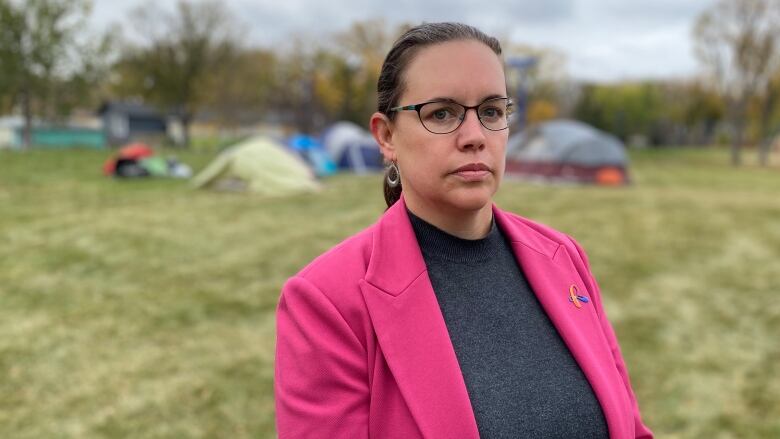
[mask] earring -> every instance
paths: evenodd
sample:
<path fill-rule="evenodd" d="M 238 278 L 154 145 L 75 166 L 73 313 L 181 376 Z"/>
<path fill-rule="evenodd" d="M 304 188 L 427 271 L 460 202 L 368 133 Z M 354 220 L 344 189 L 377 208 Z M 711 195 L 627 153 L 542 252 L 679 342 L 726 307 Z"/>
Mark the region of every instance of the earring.
<path fill-rule="evenodd" d="M 396 163 L 397 162 L 391 162 L 388 168 L 387 173 L 387 182 L 389 186 L 393 188 L 397 187 L 400 183 L 400 171 Z"/>

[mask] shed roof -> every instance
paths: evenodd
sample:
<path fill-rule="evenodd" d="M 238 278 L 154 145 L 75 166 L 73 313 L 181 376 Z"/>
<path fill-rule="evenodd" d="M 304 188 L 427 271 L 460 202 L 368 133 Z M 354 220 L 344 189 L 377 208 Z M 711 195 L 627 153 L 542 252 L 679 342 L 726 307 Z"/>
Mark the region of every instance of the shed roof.
<path fill-rule="evenodd" d="M 139 102 L 129 101 L 106 101 L 98 108 L 98 114 L 101 115 L 109 111 L 120 112 L 127 114 L 131 116 L 162 118 L 163 116 L 155 109 Z"/>

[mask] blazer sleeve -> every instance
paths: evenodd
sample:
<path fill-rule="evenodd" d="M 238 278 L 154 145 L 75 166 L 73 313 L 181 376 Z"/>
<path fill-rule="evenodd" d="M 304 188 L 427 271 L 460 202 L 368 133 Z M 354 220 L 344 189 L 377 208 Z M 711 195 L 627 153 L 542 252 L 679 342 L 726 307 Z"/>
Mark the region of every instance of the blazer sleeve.
<path fill-rule="evenodd" d="M 275 394 L 277 430 L 280 439 L 293 438 L 368 438 L 369 388 L 368 384 L 365 348 L 329 298 L 312 283 L 300 276 L 296 276 L 287 281 L 283 288 L 277 311 L 277 335 L 274 388 Z"/>
<path fill-rule="evenodd" d="M 610 346 L 615 364 L 626 388 L 627 393 L 629 396 L 633 410 L 635 437 L 637 439 L 653 439 L 653 433 L 642 421 L 636 397 L 631 386 L 628 371 L 622 356 L 615 333 L 607 318 L 601 302 L 601 294 L 597 283 L 591 271 L 587 257 L 584 251 L 575 240 L 569 237 L 576 249 L 580 258 L 585 266 L 587 275 L 585 281 L 589 290 L 598 314 L 602 330 Z"/>

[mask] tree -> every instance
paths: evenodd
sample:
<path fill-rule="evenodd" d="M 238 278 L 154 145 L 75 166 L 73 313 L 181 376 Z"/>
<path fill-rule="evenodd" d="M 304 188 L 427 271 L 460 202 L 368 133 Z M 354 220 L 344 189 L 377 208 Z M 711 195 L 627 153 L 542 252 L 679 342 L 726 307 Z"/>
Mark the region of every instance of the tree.
<path fill-rule="evenodd" d="M 370 116 L 376 109 L 376 86 L 382 63 L 394 37 L 407 27 L 403 24 L 394 31 L 383 20 L 368 20 L 354 23 L 346 30 L 335 33 L 329 38 L 318 41 L 308 41 L 297 38 L 290 43 L 290 47 L 278 57 L 277 80 L 279 86 L 274 94 L 274 105 L 281 117 L 303 132 L 314 132 L 335 120 L 347 120 L 365 126 Z"/>
<path fill-rule="evenodd" d="M 528 106 L 526 118 L 529 125 L 531 125 L 554 119 L 558 117 L 558 108 L 554 103 L 544 99 L 534 99 Z"/>
<path fill-rule="evenodd" d="M 143 40 L 139 43 L 127 43 L 115 70 L 120 77 L 115 88 L 119 95 L 142 97 L 178 117 L 183 126 L 185 147 L 190 145 L 190 126 L 194 116 L 210 95 L 208 87 L 214 84 L 213 75 L 224 65 L 234 60 L 240 49 L 237 34 L 240 27 L 222 4 L 214 0 L 204 0 L 195 2 L 179 1 L 174 13 L 163 10 L 155 4 L 149 3 L 134 11 L 132 22 L 135 34 Z"/>
<path fill-rule="evenodd" d="M 615 84 L 588 85 L 583 88 L 580 100 L 575 110 L 575 114 L 577 118 L 609 132 L 627 142 L 633 135 L 642 135 L 649 139 L 652 144 L 658 144 L 663 143 L 663 139 L 659 138 L 658 129 L 663 113 L 668 110 L 669 105 L 664 100 L 659 85 L 651 82 L 627 82 Z"/>
<path fill-rule="evenodd" d="M 296 39 L 291 47 L 286 53 L 279 55 L 279 61 L 274 72 L 273 82 L 279 86 L 272 88 L 270 102 L 280 121 L 294 126 L 296 130 L 306 133 L 311 133 L 320 125 L 319 120 L 322 111 L 320 102 L 315 94 L 317 65 L 317 49 L 311 44 L 306 44 L 301 40 Z"/>
<path fill-rule="evenodd" d="M 28 0 L 22 3 L 11 0 L 0 0 L 0 93 L 1 101 L 20 106 L 24 118 L 23 143 L 25 147 L 31 144 L 32 120 L 34 114 L 50 119 L 66 112 L 79 101 L 73 94 L 79 91 L 85 93 L 98 78 L 99 62 L 93 56 L 97 50 L 105 50 L 108 40 L 99 38 L 100 47 L 91 43 L 79 41 L 78 37 L 84 28 L 84 24 L 90 10 L 90 3 L 85 0 Z"/>
<path fill-rule="evenodd" d="M 778 69 L 770 80 L 765 94 L 760 98 L 759 107 L 759 130 L 761 141 L 759 148 L 759 164 L 763 166 L 768 165 L 771 148 L 773 144 L 774 138 L 778 133 L 778 124 L 772 120 L 779 108 L 780 100 L 780 69 Z"/>
<path fill-rule="evenodd" d="M 711 144 L 714 138 L 718 124 L 723 120 L 725 113 L 725 107 L 722 97 L 711 88 L 704 85 L 699 81 L 684 81 L 678 84 L 669 84 L 666 91 L 665 100 L 671 104 L 678 111 L 674 111 L 675 121 L 682 125 L 687 133 L 685 143 L 699 145 Z"/>
<path fill-rule="evenodd" d="M 335 73 L 338 82 L 341 86 L 342 100 L 338 118 L 352 121 L 361 125 L 366 125 L 370 115 L 377 109 L 376 94 L 376 87 L 383 61 L 395 38 L 411 27 L 405 23 L 394 27 L 389 26 L 386 22 L 380 19 L 375 19 L 353 23 L 348 30 L 334 35 L 335 47 L 334 53 L 340 57 Z"/>
<path fill-rule="evenodd" d="M 217 66 L 207 78 L 202 88 L 202 100 L 203 106 L 214 112 L 215 119 L 221 126 L 234 127 L 252 123 L 262 119 L 276 110 L 272 100 L 274 92 L 280 86 L 275 74 L 278 62 L 277 55 L 269 50 L 257 48 L 238 51 L 234 56 Z"/>
<path fill-rule="evenodd" d="M 698 18 L 694 28 L 694 38 L 696 54 L 707 69 L 711 78 L 727 103 L 727 114 L 734 128 L 734 136 L 732 141 L 731 158 L 734 165 L 741 165 L 741 149 L 744 138 L 750 101 L 758 96 L 766 95 L 769 85 L 769 80 L 780 64 L 780 0 L 720 0 Z"/>
<path fill-rule="evenodd" d="M 508 66 L 506 70 L 509 95 L 514 99 L 516 107 L 515 128 L 521 128 L 527 124 L 532 124 L 556 117 L 565 117 L 570 115 L 576 103 L 577 94 L 574 86 L 567 73 L 565 54 L 552 48 L 530 46 L 525 44 L 513 42 L 507 38 L 503 38 L 502 45 L 504 56 Z"/>

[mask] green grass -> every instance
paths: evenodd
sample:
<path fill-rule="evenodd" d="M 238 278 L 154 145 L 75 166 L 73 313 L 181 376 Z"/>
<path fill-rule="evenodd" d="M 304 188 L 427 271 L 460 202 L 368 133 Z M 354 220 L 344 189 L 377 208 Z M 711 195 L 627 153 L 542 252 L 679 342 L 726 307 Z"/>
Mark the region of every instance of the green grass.
<path fill-rule="evenodd" d="M 185 182 L 173 180 L 115 181 L 99 174 L 105 151 L 0 152 L 0 438 L 258 438 L 274 436 L 273 393 L 274 310 L 281 284 L 309 260 L 347 236 L 372 223 L 384 210 L 377 177 L 339 176 L 328 180 L 323 193 L 279 199 L 188 190 Z M 780 169 L 730 168 L 726 151 L 685 149 L 634 152 L 634 186 L 617 189 L 536 186 L 507 180 L 495 200 L 501 206 L 574 235 L 587 250 L 630 370 L 645 420 L 661 438 L 776 438 L 780 433 Z M 199 169 L 212 158 L 207 153 L 176 153 L 181 159 Z"/>

